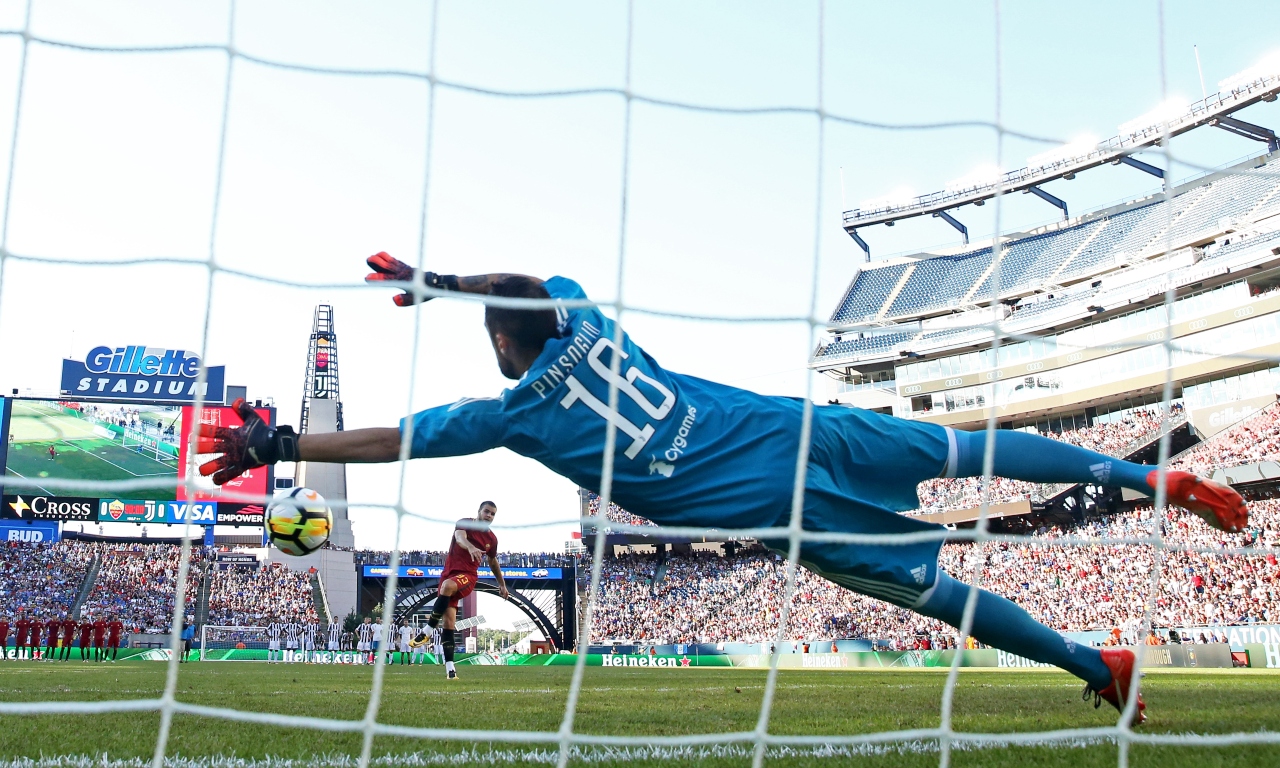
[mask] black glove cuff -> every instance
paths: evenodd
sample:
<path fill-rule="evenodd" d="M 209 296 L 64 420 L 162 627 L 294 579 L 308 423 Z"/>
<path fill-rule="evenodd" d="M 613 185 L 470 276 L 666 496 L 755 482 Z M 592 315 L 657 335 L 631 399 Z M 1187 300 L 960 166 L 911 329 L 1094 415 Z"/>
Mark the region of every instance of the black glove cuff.
<path fill-rule="evenodd" d="M 298 437 L 294 430 L 291 426 L 284 425 L 274 428 L 273 439 L 276 449 L 276 461 L 295 462 L 299 461 Z"/>
<path fill-rule="evenodd" d="M 451 291 L 458 291 L 458 275 L 437 275 L 437 286 Z"/>

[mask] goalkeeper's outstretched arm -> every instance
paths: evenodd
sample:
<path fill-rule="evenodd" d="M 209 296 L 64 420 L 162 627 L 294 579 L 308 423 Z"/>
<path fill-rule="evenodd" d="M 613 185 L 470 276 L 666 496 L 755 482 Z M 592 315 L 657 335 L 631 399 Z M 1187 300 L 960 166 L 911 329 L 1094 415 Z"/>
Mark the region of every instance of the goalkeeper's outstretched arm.
<path fill-rule="evenodd" d="M 401 446 L 401 434 L 398 428 L 369 428 L 340 432 L 298 436 L 290 426 L 271 427 L 242 399 L 237 399 L 232 407 L 243 422 L 243 426 L 237 429 L 200 424 L 198 453 L 217 453 L 222 455 L 202 465 L 199 472 L 204 475 L 212 475 L 215 483 L 221 485 L 250 469 L 283 461 L 307 461 L 341 463 L 383 463 L 399 460 Z"/>
<path fill-rule="evenodd" d="M 446 275 L 425 271 L 421 273 L 423 285 L 430 288 L 476 294 L 489 294 L 494 283 L 510 277 L 524 277 L 539 284 L 545 282 L 540 279 L 512 274 L 500 273 L 466 276 Z M 374 271 L 365 277 L 366 281 L 372 283 L 382 282 L 415 283 L 418 270 L 383 252 L 367 258 L 367 265 Z M 413 291 L 407 289 L 402 293 L 393 297 L 393 302 L 399 306 L 411 306 L 417 302 Z M 422 301 L 428 301 L 435 296 L 423 296 Z"/>
<path fill-rule="evenodd" d="M 279 462 L 311 461 L 333 463 L 385 463 L 400 460 L 402 441 L 400 428 L 373 428 L 322 434 L 297 435 L 290 426 L 268 426 L 243 399 L 232 405 L 244 424 L 239 429 L 201 424 L 197 449 L 199 454 L 222 454 L 201 466 L 199 471 L 221 485 L 254 468 Z M 519 380 L 542 351 L 545 341 L 558 334 L 556 314 L 553 309 L 508 309 L 486 306 L 486 324 L 500 371 L 510 379 Z M 420 272 L 382 252 L 366 260 L 373 272 L 365 279 L 371 282 L 392 282 L 424 285 L 433 289 L 516 298 L 548 298 L 541 279 L 520 275 L 497 273 L 471 276 L 441 275 L 430 272 Z M 445 430 L 447 453 L 425 451 L 418 455 L 460 455 L 480 452 L 498 446 L 498 429 L 480 429 L 474 422 Z M 401 306 L 414 305 L 417 295 L 408 290 L 392 298 Z"/>

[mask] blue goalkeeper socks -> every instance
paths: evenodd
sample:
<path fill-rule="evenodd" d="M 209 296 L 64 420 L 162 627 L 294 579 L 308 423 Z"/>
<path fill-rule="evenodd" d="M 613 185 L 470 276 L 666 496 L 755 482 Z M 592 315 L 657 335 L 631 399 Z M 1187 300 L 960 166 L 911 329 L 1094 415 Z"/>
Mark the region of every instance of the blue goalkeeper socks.
<path fill-rule="evenodd" d="M 1146 480 L 1148 474 L 1157 467 L 1133 463 L 1042 436 L 1013 430 L 996 430 L 993 475 L 1007 478 L 1040 483 L 1091 483 L 1123 487 L 1149 494 L 1153 491 Z M 968 432 L 956 430 L 957 460 L 955 477 L 979 476 L 983 475 L 983 461 L 987 432 Z"/>
<path fill-rule="evenodd" d="M 1052 664 L 1073 674 L 1085 681 L 1095 690 L 1102 690 L 1111 683 L 1112 675 L 1097 649 L 1076 643 L 1033 619 L 1027 612 L 1011 601 L 979 588 L 971 635 L 980 642 L 1032 660 Z M 918 613 L 938 619 L 958 628 L 961 623 L 964 606 L 970 587 L 940 571 L 934 591 L 924 605 L 915 609 Z"/>

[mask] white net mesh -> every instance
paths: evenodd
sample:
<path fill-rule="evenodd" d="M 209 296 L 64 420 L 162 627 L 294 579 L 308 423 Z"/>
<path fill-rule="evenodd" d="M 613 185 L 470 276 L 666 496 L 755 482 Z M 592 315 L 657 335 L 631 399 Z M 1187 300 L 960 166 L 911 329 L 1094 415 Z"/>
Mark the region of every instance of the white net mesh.
<path fill-rule="evenodd" d="M 417 263 L 419 273 L 430 265 L 426 250 L 437 90 L 446 89 L 499 99 L 566 99 L 602 95 L 618 97 L 623 105 L 616 300 L 609 302 L 562 302 L 569 305 L 611 308 L 619 322 L 616 342 L 621 342 L 621 320 L 629 311 L 682 319 L 805 324 L 810 350 L 825 322 L 818 316 L 825 130 L 829 122 L 896 131 L 922 131 L 960 127 L 988 128 L 996 138 L 998 162 L 1007 136 L 1055 144 L 1059 142 L 1006 129 L 1001 117 L 999 2 L 995 3 L 996 109 L 991 121 L 953 121 L 919 124 L 877 122 L 829 113 L 824 109 L 824 3 L 819 2 L 814 39 L 818 65 L 816 105 L 734 108 L 684 103 L 634 93 L 631 88 L 631 10 L 628 6 L 625 75 L 622 87 L 518 92 L 486 88 L 437 78 L 438 3 L 431 4 L 430 60 L 426 72 L 315 67 L 253 56 L 236 49 L 234 2 L 224 44 L 124 47 L 80 45 L 31 35 L 29 1 L 23 30 L 0 30 L 0 35 L 21 37 L 22 51 L 17 70 L 17 107 L 10 146 L 4 217 L 0 222 L 0 290 L 8 262 L 134 265 L 191 264 L 184 259 L 154 258 L 75 262 L 9 251 L 9 230 L 15 161 L 20 147 L 28 52 L 33 46 L 53 46 L 106 55 L 163 55 L 191 51 L 221 52 L 227 58 L 207 259 L 201 360 L 207 348 L 216 277 L 219 273 L 288 286 L 292 283 L 219 265 L 215 238 L 220 208 L 228 116 L 238 62 L 321 76 L 410 79 L 427 83 L 428 102 Z M 707 317 L 628 306 L 626 299 L 628 201 L 634 101 L 676 110 L 733 115 L 791 114 L 812 116 L 816 142 L 812 281 L 807 314 L 799 317 Z M 588 654 L 578 654 L 561 724 L 555 732 L 406 727 L 379 722 L 385 666 L 376 664 L 365 717 L 358 720 L 332 720 L 203 706 L 176 700 L 179 671 L 176 655 L 169 664 L 164 692 L 159 698 L 90 702 L 3 702 L 0 714 L 80 714 L 157 711 L 162 715 L 153 764 L 158 768 L 164 763 L 172 717 L 177 713 L 234 721 L 364 734 L 359 766 L 369 765 L 375 736 L 549 746 L 558 751 L 558 763 L 565 766 L 577 747 L 590 745 L 638 749 L 736 745 L 749 747 L 756 767 L 762 764 L 769 748 L 840 747 L 937 742 L 942 766 L 949 765 L 954 745 L 991 746 L 1105 740 L 1119 744 L 1119 765 L 1126 766 L 1131 743 L 1210 746 L 1280 742 L 1279 733 L 1255 732 L 1209 735 L 1135 732 L 1129 725 L 1135 699 L 1115 725 L 1043 732 L 989 734 L 955 731 L 952 716 L 961 655 L 956 653 L 944 688 L 939 727 L 872 733 L 778 735 L 768 729 L 779 675 L 779 654 L 772 654 L 757 723 L 753 730 L 673 736 L 618 736 L 581 733 L 574 728 Z M 789 522 L 785 527 L 717 530 L 719 536 L 788 540 L 787 572 L 776 637 L 779 644 L 786 640 L 801 545 L 805 542 L 880 543 L 904 544 L 945 539 L 973 541 L 978 552 L 988 541 L 1036 543 L 1031 537 L 990 533 L 987 526 L 995 441 L 986 441 L 981 511 L 975 529 L 892 535 L 816 532 L 803 529 L 803 505 L 812 412 L 812 377 L 808 377 Z M 1152 596 L 1161 580 L 1161 555 L 1170 548 L 1209 554 L 1265 554 L 1271 550 L 1254 547 L 1235 549 L 1171 543 L 1163 537 L 1159 522 L 1165 501 L 1164 472 L 1170 454 L 1169 428 L 1160 437 L 1159 458 L 1161 474 L 1150 536 L 1102 539 L 1070 536 L 1054 540 L 1060 546 L 1134 545 L 1152 548 L 1156 560 L 1149 577 Z M 396 541 L 391 553 L 382 620 L 385 637 L 392 623 L 401 530 L 406 515 L 453 524 L 407 511 L 404 489 L 411 434 L 406 429 L 401 441 L 399 496 L 391 508 L 397 515 Z M 1165 293 L 1166 330 L 1153 345 L 1166 356 L 1162 419 L 1167 419 L 1173 390 L 1173 355 L 1182 349 L 1171 333 L 1176 286 L 1171 280 Z M 581 636 L 589 638 L 600 585 L 607 536 L 596 535 Z M 44 480 L 41 485 L 52 490 L 121 492 L 153 486 L 143 479 L 114 482 Z M 179 622 L 189 587 L 190 538 L 183 539 L 170 646 L 181 648 Z M 608 510 L 613 491 L 616 425 L 606 421 L 599 510 Z M 545 302 L 452 294 L 419 284 L 401 286 L 424 296 L 523 308 L 547 306 Z M 638 526 L 607 522 L 612 532 L 702 536 L 708 531 L 700 527 Z M 993 351 L 1004 341 L 1033 338 L 1004 331 L 1002 316 L 995 311 L 990 325 Z M 998 236 L 991 282 L 992 306 L 999 307 L 1002 244 Z M 613 355 L 608 406 L 617 413 L 620 356 Z M 422 315 L 420 302 L 416 309 L 410 376 L 416 375 Z M 966 638 L 972 626 L 977 591 L 970 590 L 960 633 Z M 1152 626 L 1153 598 L 1144 603 L 1143 633 Z M 607 525 L 602 516 L 581 518 L 585 530 Z M 995 232 L 1001 231 L 1001 195 L 996 194 Z M 1137 691 L 1144 647 L 1137 646 L 1139 663 L 1132 684 Z M 13 489 L 36 486 L 11 477 L 5 483 Z M 1171 233 L 1173 206 L 1166 206 L 1166 233 Z M 992 408 L 986 429 L 997 429 L 996 409 Z M 1172 162 L 1166 139 L 1157 150 Z M 1164 200 L 1173 197 L 1169 179 L 1165 177 Z M 1163 88 L 1164 58 L 1162 49 L 1159 69 Z M 977 584 L 982 571 L 976 569 L 969 582 Z M 412 393 L 405 413 L 414 413 Z M 359 283 L 331 287 L 361 288 Z"/>

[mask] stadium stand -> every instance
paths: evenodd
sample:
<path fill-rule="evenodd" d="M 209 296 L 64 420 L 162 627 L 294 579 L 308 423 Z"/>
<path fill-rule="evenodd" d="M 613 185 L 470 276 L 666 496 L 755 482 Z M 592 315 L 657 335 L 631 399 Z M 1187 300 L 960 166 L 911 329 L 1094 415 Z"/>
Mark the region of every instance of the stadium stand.
<path fill-rule="evenodd" d="M 666 556 L 666 576 L 653 581 L 658 555 L 631 555 L 607 559 L 602 570 L 602 594 L 593 631 L 593 643 L 766 642 L 775 639 L 786 562 L 775 553 L 752 547 L 728 557 L 701 551 Z M 1035 533 L 1037 544 L 945 544 L 940 562 L 945 570 L 963 577 L 979 567 L 981 585 L 1017 602 L 1041 620 L 1060 631 L 1119 631 L 1120 643 L 1135 644 L 1153 564 L 1149 546 L 1071 547 L 1052 544 L 1057 537 L 1143 537 L 1151 535 L 1154 515 L 1149 505 L 1128 512 L 1110 515 L 1068 529 L 1043 527 Z M 1280 566 L 1274 557 L 1167 552 L 1155 615 L 1156 627 L 1200 628 L 1203 634 L 1224 626 L 1258 622 L 1280 623 Z M 789 640 L 865 639 L 893 649 L 955 647 L 955 629 L 844 589 L 800 568 Z M 1193 516 L 1171 509 L 1160 522 L 1164 535 L 1173 541 L 1218 549 L 1280 543 L 1280 500 L 1251 501 L 1251 529 L 1244 534 L 1226 534 L 1212 529 Z"/>
<path fill-rule="evenodd" d="M 1271 214 L 1279 201 L 1280 183 L 1269 171 L 1258 172 L 1248 168 L 1235 168 L 1181 185 L 1167 203 L 1159 195 L 1114 207 L 1026 235 L 1014 235 L 1006 238 L 999 266 L 1002 298 L 1027 294 L 1047 282 L 1063 285 L 1097 276 L 1128 263 L 1160 254 L 1168 243 L 1170 250 L 1210 241 L 1265 213 Z M 991 247 L 986 246 L 955 254 L 936 255 L 918 254 L 908 261 L 864 268 L 854 279 L 829 320 L 832 327 L 875 319 L 906 320 L 966 304 L 989 302 L 993 276 Z M 857 349 L 883 352 L 883 348 L 828 347 L 826 355 L 844 354 Z M 1222 256 L 1233 252 L 1224 248 L 1213 256 Z"/>
<path fill-rule="evenodd" d="M 215 570 L 211 575 L 208 617 L 209 624 L 221 626 L 264 626 L 276 618 L 282 621 L 310 623 L 318 623 L 309 573 L 290 569 L 278 563 L 270 563 L 263 567 L 237 567 Z"/>
<path fill-rule="evenodd" d="M 61 541 L 52 543 L 6 542 L 0 549 L 0 614 L 13 618 L 22 612 L 43 618 L 63 617 L 70 613 L 81 588 L 89 565 L 95 557 L 94 545 L 76 541 Z"/>
<path fill-rule="evenodd" d="M 1215 471 L 1266 461 L 1280 461 L 1280 403 L 1265 409 L 1178 456 L 1170 464 L 1170 468 L 1191 472 L 1210 477 Z"/>
<path fill-rule="evenodd" d="M 174 583 L 178 571 L 181 549 L 178 545 L 163 543 L 144 544 L 136 543 L 119 544 L 98 543 L 102 550 L 101 566 L 95 580 L 92 592 L 82 608 L 82 613 L 96 617 L 114 615 L 123 622 L 127 632 L 152 633 L 167 632 L 172 622 L 174 603 Z M 196 575 L 207 554 L 197 546 L 191 550 L 191 573 Z M 194 616 L 197 597 L 196 583 L 191 583 L 186 596 L 188 615 Z"/>

